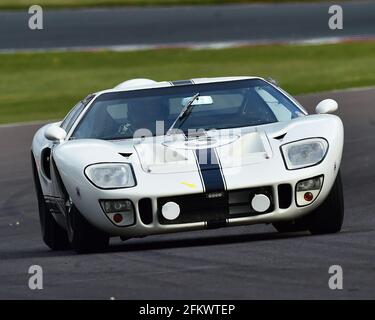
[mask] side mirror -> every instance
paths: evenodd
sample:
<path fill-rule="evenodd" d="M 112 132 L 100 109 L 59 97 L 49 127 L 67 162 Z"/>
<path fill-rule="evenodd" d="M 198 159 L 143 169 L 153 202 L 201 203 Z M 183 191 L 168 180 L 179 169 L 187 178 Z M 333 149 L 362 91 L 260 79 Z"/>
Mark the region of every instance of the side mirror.
<path fill-rule="evenodd" d="M 65 130 L 60 127 L 56 125 L 51 125 L 46 129 L 45 134 L 46 139 L 50 140 L 51 141 L 60 141 L 65 139 L 67 134 Z"/>
<path fill-rule="evenodd" d="M 318 114 L 323 114 L 332 113 L 338 110 L 338 104 L 335 100 L 331 99 L 326 99 L 322 101 L 316 106 L 315 112 Z"/>

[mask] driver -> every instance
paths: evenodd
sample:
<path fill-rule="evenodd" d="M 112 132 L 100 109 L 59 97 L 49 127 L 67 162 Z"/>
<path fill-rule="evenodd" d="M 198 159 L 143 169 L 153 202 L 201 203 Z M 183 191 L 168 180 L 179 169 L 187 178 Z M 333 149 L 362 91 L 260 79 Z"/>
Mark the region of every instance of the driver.
<path fill-rule="evenodd" d="M 151 130 L 149 131 L 154 132 L 156 127 L 156 121 L 165 121 L 167 116 L 167 108 L 163 99 L 159 97 L 149 97 L 145 98 L 139 98 L 133 99 L 128 102 L 128 117 L 127 115 L 128 122 L 122 125 L 119 130 L 121 134 L 126 135 L 133 135 L 137 130 L 144 129 Z"/>

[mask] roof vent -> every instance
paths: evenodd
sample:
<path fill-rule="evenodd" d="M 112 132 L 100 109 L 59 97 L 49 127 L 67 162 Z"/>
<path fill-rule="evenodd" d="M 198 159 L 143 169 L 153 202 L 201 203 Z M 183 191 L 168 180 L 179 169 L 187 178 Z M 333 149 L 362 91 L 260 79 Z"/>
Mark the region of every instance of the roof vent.
<path fill-rule="evenodd" d="M 148 79 L 138 78 L 139 79 L 134 79 L 128 80 L 117 85 L 114 89 L 124 89 L 132 87 L 137 87 L 142 86 L 149 85 L 157 83 L 156 81 Z"/>

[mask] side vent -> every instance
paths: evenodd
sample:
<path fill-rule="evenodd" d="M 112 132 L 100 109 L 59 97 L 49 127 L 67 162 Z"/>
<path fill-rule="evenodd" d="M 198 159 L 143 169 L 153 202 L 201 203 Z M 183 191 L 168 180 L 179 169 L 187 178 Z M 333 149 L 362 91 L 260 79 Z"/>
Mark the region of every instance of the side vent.
<path fill-rule="evenodd" d="M 279 208 L 284 209 L 285 209 L 289 208 L 292 202 L 292 186 L 289 184 L 281 184 L 279 185 L 278 186 L 278 192 L 279 204 Z"/>
<path fill-rule="evenodd" d="M 153 216 L 151 199 L 147 198 L 142 198 L 144 199 L 139 200 L 138 205 L 140 216 L 142 222 L 147 225 L 152 223 L 153 219 Z"/>
<path fill-rule="evenodd" d="M 41 156 L 41 160 L 42 168 L 43 172 L 47 178 L 51 180 L 50 162 L 51 150 L 50 148 L 46 148 L 42 151 Z"/>

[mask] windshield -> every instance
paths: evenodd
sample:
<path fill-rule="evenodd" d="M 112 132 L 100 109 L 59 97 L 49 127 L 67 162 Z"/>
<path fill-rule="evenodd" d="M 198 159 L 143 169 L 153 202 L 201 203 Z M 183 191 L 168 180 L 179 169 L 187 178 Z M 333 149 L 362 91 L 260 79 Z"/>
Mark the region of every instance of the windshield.
<path fill-rule="evenodd" d="M 95 100 L 78 125 L 72 135 L 73 139 L 91 138 L 108 140 L 132 138 L 140 132 L 144 132 L 153 135 L 164 135 L 180 115 L 189 100 L 198 92 L 202 98 L 194 103 L 194 107 L 179 128 L 185 132 L 189 130 L 199 130 L 222 129 L 241 127 L 254 126 L 282 121 L 287 121 L 302 115 L 301 110 L 284 95 L 266 82 L 258 79 L 178 86 L 162 88 L 106 93 L 101 95 Z"/>

